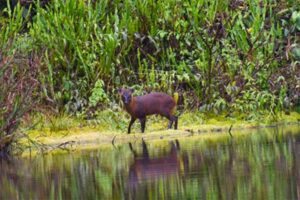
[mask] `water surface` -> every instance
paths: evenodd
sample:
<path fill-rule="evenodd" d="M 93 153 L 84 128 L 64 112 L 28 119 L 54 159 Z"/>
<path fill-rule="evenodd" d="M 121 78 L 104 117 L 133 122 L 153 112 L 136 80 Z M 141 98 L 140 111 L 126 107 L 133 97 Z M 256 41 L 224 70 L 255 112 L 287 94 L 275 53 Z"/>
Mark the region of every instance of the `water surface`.
<path fill-rule="evenodd" d="M 292 131 L 288 128 L 282 128 L 276 129 L 266 129 L 253 130 L 248 134 L 237 137 L 234 133 L 232 137 L 228 136 L 221 139 L 207 140 L 200 137 L 190 137 L 185 139 L 166 141 L 138 141 L 113 147 L 78 152 L 40 156 L 29 158 L 18 158 L 0 161 L 0 199 L 300 199 L 300 127 L 293 127 Z"/>

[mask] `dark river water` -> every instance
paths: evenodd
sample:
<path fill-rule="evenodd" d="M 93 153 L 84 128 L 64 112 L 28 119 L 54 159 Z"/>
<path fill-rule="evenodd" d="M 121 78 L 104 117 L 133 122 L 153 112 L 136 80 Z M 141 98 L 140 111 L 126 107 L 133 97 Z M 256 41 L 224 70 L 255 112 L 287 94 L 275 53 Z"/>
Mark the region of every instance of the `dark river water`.
<path fill-rule="evenodd" d="M 233 133 L 233 137 L 228 136 L 206 139 L 196 136 L 178 140 L 146 141 L 137 141 L 112 147 L 100 147 L 94 150 L 39 156 L 35 156 L 31 158 L 14 158 L 0 161 L 0 199 L 142 199 L 273 199 L 300 199 L 300 125 L 292 128 L 284 128 L 251 130 L 249 134 Z"/>

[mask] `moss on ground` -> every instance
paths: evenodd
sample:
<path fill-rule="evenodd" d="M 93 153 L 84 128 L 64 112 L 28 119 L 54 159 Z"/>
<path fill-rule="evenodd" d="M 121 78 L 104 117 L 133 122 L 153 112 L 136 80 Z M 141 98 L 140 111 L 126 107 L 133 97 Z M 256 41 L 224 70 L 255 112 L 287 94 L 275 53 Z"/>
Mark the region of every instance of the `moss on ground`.
<path fill-rule="evenodd" d="M 32 119 L 37 125 L 30 130 L 26 131 L 30 139 L 43 145 L 49 146 L 53 149 L 86 149 L 95 148 L 100 146 L 109 146 L 121 144 L 127 142 L 134 142 L 142 139 L 146 140 L 157 141 L 168 140 L 191 137 L 196 138 L 200 138 L 207 141 L 218 141 L 230 137 L 229 130 L 235 137 L 253 132 L 252 128 L 273 127 L 279 125 L 299 124 L 300 114 L 293 112 L 288 115 L 282 114 L 278 115 L 276 121 L 268 119 L 257 121 L 247 121 L 235 118 L 231 118 L 221 115 L 204 114 L 199 112 L 191 112 L 183 114 L 179 119 L 179 130 L 166 130 L 168 122 L 165 118 L 154 116 L 150 116 L 147 120 L 146 130 L 144 134 L 140 134 L 140 125 L 138 121 L 133 125 L 132 134 L 127 134 L 127 128 L 129 119 L 127 115 L 122 112 L 113 112 L 105 111 L 100 114 L 98 118 L 91 120 L 84 120 L 72 117 L 64 116 L 54 117 L 41 120 L 37 123 L 36 117 Z M 29 144 L 27 139 L 23 139 L 20 143 Z"/>

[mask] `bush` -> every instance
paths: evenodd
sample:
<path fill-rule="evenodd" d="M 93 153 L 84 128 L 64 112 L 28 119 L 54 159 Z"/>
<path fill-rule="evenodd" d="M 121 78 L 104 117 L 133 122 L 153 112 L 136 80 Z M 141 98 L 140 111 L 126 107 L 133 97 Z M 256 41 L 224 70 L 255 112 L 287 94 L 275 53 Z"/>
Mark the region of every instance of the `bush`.
<path fill-rule="evenodd" d="M 23 16 L 23 10 L 19 5 L 12 10 L 8 7 L 5 11 L 1 11 L 0 16 L 5 15 L 8 17 L 1 17 L 0 26 L 1 26 L 0 33 L 0 83 L 1 87 L 0 94 L 0 156 L 6 155 L 10 153 L 12 143 L 16 140 L 16 132 L 18 129 L 22 117 L 31 110 L 31 108 L 36 106 L 36 91 L 38 84 L 37 75 L 39 68 L 39 59 L 32 53 L 28 53 L 30 50 L 29 42 L 25 42 L 21 40 L 27 37 L 20 37 L 20 33 L 27 18 Z"/>
<path fill-rule="evenodd" d="M 30 23 L 25 23 L 21 20 L 16 20 L 13 28 L 28 25 L 19 37 L 27 38 L 23 42 L 41 55 L 39 79 L 42 88 L 40 96 L 61 110 L 74 113 L 99 105 L 95 102 L 101 102 L 102 109 L 111 101 L 115 103 L 114 89 L 126 85 L 134 86 L 142 95 L 145 91 L 157 90 L 172 93 L 176 90 L 182 90 L 190 99 L 185 99 L 192 108 L 221 112 L 245 111 L 249 113 L 259 110 L 269 110 L 273 113 L 299 104 L 299 62 L 298 56 L 299 16 L 299 6 L 290 1 L 256 0 L 235 1 L 231 0 L 200 1 L 196 0 L 136 1 L 131 0 L 103 1 L 87 1 L 53 0 L 42 5 L 34 4 Z M 103 86 L 95 86 L 103 81 Z M 105 93 L 110 101 L 105 101 Z M 21 9 L 18 5 L 15 10 Z"/>

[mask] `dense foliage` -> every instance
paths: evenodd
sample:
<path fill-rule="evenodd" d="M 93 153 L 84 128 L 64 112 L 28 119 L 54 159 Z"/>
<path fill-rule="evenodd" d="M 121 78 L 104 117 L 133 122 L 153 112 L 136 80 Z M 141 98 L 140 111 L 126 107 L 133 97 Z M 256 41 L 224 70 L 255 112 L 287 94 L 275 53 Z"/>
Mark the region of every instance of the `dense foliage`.
<path fill-rule="evenodd" d="M 182 89 L 193 93 L 198 107 L 202 105 L 206 108 L 224 109 L 226 107 L 241 111 L 250 111 L 260 109 L 282 109 L 285 100 L 289 103 L 296 104 L 299 98 L 299 30 L 300 13 L 294 1 L 275 1 L 271 0 L 259 1 L 217 1 L 212 2 L 202 1 L 179 1 L 171 0 L 158 2 L 152 1 L 70 1 L 54 0 L 42 5 L 36 4 L 23 3 L 23 7 L 16 16 L 2 17 L 2 24 L 9 24 L 13 26 L 30 14 L 23 23 L 23 27 L 13 30 L 29 51 L 37 50 L 42 62 L 40 67 L 42 72 L 39 78 L 42 84 L 41 96 L 52 100 L 60 108 L 66 106 L 74 112 L 95 102 L 89 104 L 90 97 L 95 95 L 93 88 L 98 87 L 97 81 L 104 80 L 104 91 L 111 97 L 115 88 L 125 85 L 133 86 L 140 90 L 162 90 L 170 93 L 175 90 Z M 12 11 L 9 7 L 2 11 L 3 15 Z M 13 38 L 1 38 L 3 42 Z"/>
<path fill-rule="evenodd" d="M 44 73 L 40 77 L 43 83 L 44 96 L 53 100 L 59 107 L 67 105 L 67 109 L 78 110 L 89 105 L 89 100 L 96 82 L 100 79 L 104 81 L 105 92 L 112 96 L 115 88 L 125 85 L 133 86 L 140 91 L 146 88 L 150 90 L 162 90 L 170 93 L 179 89 L 192 92 L 194 98 L 190 106 L 221 110 L 227 108 L 242 112 L 256 111 L 260 109 L 281 110 L 285 104 L 296 104 L 299 98 L 299 47 L 297 43 L 299 34 L 299 13 L 293 1 L 288 2 L 264 1 L 176 1 L 172 0 L 159 2 L 149 1 L 117 1 L 113 3 L 109 1 L 66 1 L 56 0 L 50 2 L 46 7 L 42 8 L 38 6 L 30 24 L 28 34 L 32 41 L 33 48 L 38 50 L 43 58 L 43 67 Z"/>
<path fill-rule="evenodd" d="M 248 119 L 267 110 L 271 114 L 299 106 L 300 85 L 299 81 L 300 67 L 299 69 L 300 53 L 299 39 L 300 31 L 300 9 L 295 0 L 244 0 L 217 0 L 213 1 L 195 0 L 168 0 L 164 1 L 142 0 L 92 1 L 53 0 L 49 1 L 20 1 L 22 5 L 14 1 L 7 1 L 7 5 L 0 7 L 0 87 L 15 88 L 26 76 L 39 80 L 35 92 L 30 88 L 30 92 L 2 90 L 0 99 L 1 111 L 1 133 L 7 125 L 5 114 L 8 108 L 5 102 L 13 102 L 14 109 L 28 109 L 32 104 L 22 104 L 16 94 L 38 97 L 39 105 L 47 105 L 58 110 L 73 113 L 84 113 L 89 110 L 114 104 L 118 98 L 114 89 L 127 85 L 135 88 L 138 93 L 154 90 L 172 93 L 178 90 L 184 97 L 187 108 L 212 111 L 219 113 L 225 111 L 230 115 L 237 113 Z M 12 69 L 16 75 L 9 76 L 10 81 L 6 82 L 7 70 L 3 62 L 8 58 L 13 61 Z M 33 57 L 39 61 L 34 72 L 29 72 Z M 24 58 L 20 63 L 18 57 Z"/>
<path fill-rule="evenodd" d="M 9 9 L 4 13 L 8 14 L 5 18 L 1 18 L 0 25 L 1 29 L 0 34 L 0 82 L 1 86 L 0 95 L 0 157 L 9 153 L 11 149 L 11 144 L 17 136 L 15 134 L 21 119 L 35 104 L 36 100 L 40 98 L 34 98 L 39 94 L 35 94 L 38 84 L 38 78 L 37 74 L 39 69 L 39 58 L 35 56 L 34 51 L 28 51 L 28 43 L 24 42 L 24 38 L 19 36 L 20 31 L 23 29 L 25 20 L 22 16 L 23 9 L 18 5 L 13 11 Z"/>

